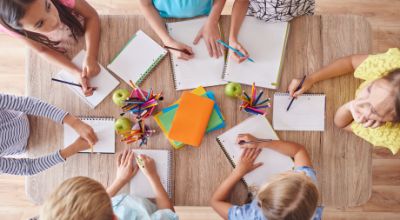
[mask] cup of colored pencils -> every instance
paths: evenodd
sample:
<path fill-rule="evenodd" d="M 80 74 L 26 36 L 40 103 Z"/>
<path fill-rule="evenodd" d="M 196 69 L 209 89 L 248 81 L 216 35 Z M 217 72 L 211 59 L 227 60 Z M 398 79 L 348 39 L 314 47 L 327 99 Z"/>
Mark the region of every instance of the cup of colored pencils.
<path fill-rule="evenodd" d="M 120 114 L 121 116 L 127 113 L 130 113 L 136 116 L 136 118 L 140 119 L 144 119 L 150 117 L 153 113 L 159 101 L 162 101 L 163 99 L 162 93 L 154 93 L 152 89 L 150 89 L 147 91 L 142 90 L 131 81 L 129 83 L 132 88 L 131 94 L 127 100 L 125 100 L 125 104 L 122 108 L 123 113 Z"/>
<path fill-rule="evenodd" d="M 240 110 L 243 111 L 247 112 L 251 114 L 260 115 L 265 115 L 267 114 L 266 109 L 271 107 L 270 98 L 262 99 L 262 97 L 264 93 L 264 91 L 257 92 L 254 82 L 252 85 L 251 94 L 249 95 L 244 91 L 241 97 L 239 98 L 243 101 L 242 102 L 240 106 Z"/>
<path fill-rule="evenodd" d="M 131 131 L 128 131 L 121 134 L 122 140 L 121 138 L 121 142 L 125 142 L 128 144 L 134 143 L 140 141 L 139 146 L 140 147 L 144 145 L 147 145 L 148 139 L 154 132 L 155 134 L 155 130 L 150 129 L 148 125 L 147 127 L 144 123 L 144 120 L 142 119 L 143 120 L 139 120 L 137 124 L 134 126 L 133 127 Z"/>

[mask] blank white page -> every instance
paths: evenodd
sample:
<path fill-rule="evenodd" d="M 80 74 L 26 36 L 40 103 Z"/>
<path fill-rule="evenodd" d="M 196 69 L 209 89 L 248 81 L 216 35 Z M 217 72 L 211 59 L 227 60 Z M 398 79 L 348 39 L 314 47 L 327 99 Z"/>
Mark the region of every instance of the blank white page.
<path fill-rule="evenodd" d="M 93 146 L 93 152 L 98 153 L 115 153 L 115 138 L 114 123 L 114 119 L 110 118 L 83 118 L 82 121 L 86 123 L 92 127 L 98 138 L 98 142 Z M 72 128 L 67 125 L 64 125 L 64 147 L 66 147 L 73 143 L 79 136 Z M 79 152 L 90 153 L 92 149 L 90 149 Z"/>
<path fill-rule="evenodd" d="M 224 67 L 224 57 L 222 56 L 217 59 L 209 56 L 208 51 L 203 39 L 196 45 L 192 44 L 198 32 L 205 23 L 207 18 L 207 17 L 179 22 L 167 23 L 167 27 L 170 34 L 174 39 L 191 47 L 195 55 L 193 59 L 187 61 L 179 59 L 171 54 L 173 72 L 175 81 L 175 86 L 177 90 L 184 90 L 196 88 L 199 86 L 205 87 L 225 84 L 226 82 L 222 80 L 222 75 Z"/>
<path fill-rule="evenodd" d="M 102 66 L 100 65 L 101 70 L 98 75 L 90 79 L 90 86 L 97 87 L 92 96 L 86 97 L 83 93 L 81 88 L 76 86 L 65 84 L 63 85 L 67 86 L 74 92 L 84 101 L 93 108 L 94 108 L 102 102 L 120 83 L 117 79 Z M 79 83 L 76 77 L 72 74 L 65 70 L 63 70 L 57 73 L 55 78 L 70 82 Z M 81 67 L 83 63 L 85 56 L 85 50 L 81 50 L 75 57 L 72 61 L 76 66 Z"/>
<path fill-rule="evenodd" d="M 227 66 L 224 77 L 224 80 L 233 82 L 237 82 L 250 85 L 254 82 L 257 86 L 272 89 L 276 89 L 279 83 L 279 78 L 281 70 L 281 66 L 284 58 L 284 53 L 286 45 L 287 36 L 289 29 L 289 23 L 285 22 L 273 23 L 267 23 L 252 17 L 246 16 L 244 20 L 238 35 L 238 40 L 248 52 L 250 56 L 255 62 L 251 62 L 247 60 L 239 64 L 231 58 L 232 52 L 230 49 L 227 61 Z"/>
<path fill-rule="evenodd" d="M 221 145 L 225 148 L 226 152 L 234 164 L 237 164 L 243 150 L 236 142 L 238 134 L 249 133 L 258 138 L 265 139 L 280 140 L 267 120 L 264 116 L 258 115 L 249 118 L 239 124 L 221 135 L 217 139 Z M 265 183 L 267 182 L 270 177 L 276 174 L 290 170 L 291 170 L 294 164 L 291 158 L 276 151 L 264 147 L 260 154 L 256 160 L 256 162 L 263 162 L 264 164 L 260 167 L 244 176 L 244 179 L 248 186 L 252 191 L 257 189 Z"/>
<path fill-rule="evenodd" d="M 120 52 L 114 59 L 107 67 L 121 78 L 127 83 L 131 80 L 139 85 L 145 78 L 150 72 L 161 60 L 168 52 L 158 44 L 142 31 L 140 30 L 135 33 L 135 34 Z"/>
<path fill-rule="evenodd" d="M 136 156 L 140 154 L 146 155 L 154 159 L 156 166 L 157 172 L 160 177 L 161 182 L 164 188 L 169 195 L 170 199 L 172 196 L 172 191 L 170 177 L 171 173 L 172 157 L 171 151 L 167 150 L 133 150 Z M 130 193 L 137 196 L 144 198 L 155 198 L 155 194 L 146 176 L 139 170 L 135 176 L 130 182 Z M 133 162 L 136 163 L 136 161 Z"/>
<path fill-rule="evenodd" d="M 325 119 L 325 95 L 321 94 L 308 94 L 302 95 L 295 99 L 290 108 L 287 112 L 287 108 L 292 98 L 288 93 L 275 93 L 273 103 L 273 126 L 275 130 L 303 131 L 324 131 Z"/>

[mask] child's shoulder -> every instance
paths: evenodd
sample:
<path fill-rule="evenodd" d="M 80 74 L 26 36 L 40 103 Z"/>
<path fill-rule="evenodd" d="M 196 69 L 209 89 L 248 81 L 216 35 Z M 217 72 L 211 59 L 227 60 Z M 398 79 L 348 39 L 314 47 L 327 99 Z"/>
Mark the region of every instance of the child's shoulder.
<path fill-rule="evenodd" d="M 266 220 L 266 219 L 263 214 L 261 209 L 257 204 L 257 199 L 255 199 L 250 203 L 248 203 L 240 206 L 234 205 L 230 208 L 229 207 L 228 215 L 228 219 L 231 220 L 242 220 L 247 219 L 262 220 Z"/>
<path fill-rule="evenodd" d="M 400 48 L 391 48 L 384 53 L 369 55 L 356 69 L 354 73 L 354 77 L 366 80 L 374 80 L 380 78 L 384 76 L 391 71 L 395 69 L 400 68 Z"/>

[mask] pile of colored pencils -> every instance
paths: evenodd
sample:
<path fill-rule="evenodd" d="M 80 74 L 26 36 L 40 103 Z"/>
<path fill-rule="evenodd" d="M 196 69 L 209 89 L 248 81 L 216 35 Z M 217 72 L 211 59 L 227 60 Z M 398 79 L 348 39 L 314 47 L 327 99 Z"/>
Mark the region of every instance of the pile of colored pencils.
<path fill-rule="evenodd" d="M 137 124 L 133 127 L 131 131 L 126 132 L 122 134 L 121 135 L 122 139 L 121 140 L 122 142 L 126 142 L 128 144 L 140 141 L 139 147 L 140 146 L 141 147 L 143 145 L 147 145 L 148 139 L 154 132 L 155 134 L 155 130 L 151 130 L 148 126 L 144 125 L 144 121 L 143 120 L 139 120 Z"/>
<path fill-rule="evenodd" d="M 147 118 L 152 115 L 157 105 L 158 105 L 158 101 L 162 101 L 163 99 L 162 93 L 155 94 L 151 88 L 148 92 L 144 91 L 138 87 L 131 81 L 130 80 L 130 85 L 133 89 L 131 93 L 129 98 L 125 101 L 125 105 L 122 107 L 123 113 L 121 113 L 121 116 L 129 112 L 130 113 L 136 116 L 137 119 L 143 119 Z"/>
<path fill-rule="evenodd" d="M 132 91 L 128 99 L 125 101 L 125 105 L 122 107 L 123 113 L 119 114 L 122 116 L 127 113 L 130 113 L 136 117 L 137 123 L 132 129 L 133 130 L 121 134 L 122 139 L 120 140 L 128 144 L 140 141 L 140 146 L 147 145 L 148 138 L 156 131 L 151 129 L 145 125 L 145 120 L 152 115 L 159 101 L 162 101 L 163 99 L 162 93 L 153 93 L 153 89 L 149 89 L 147 92 L 141 89 L 131 81 L 130 81 L 129 85 L 132 87 Z"/>
<path fill-rule="evenodd" d="M 250 96 L 245 92 L 244 91 L 241 97 L 242 103 L 240 107 L 241 112 L 243 110 L 249 113 L 254 114 L 266 115 L 267 114 L 266 109 L 271 107 L 270 99 L 268 98 L 261 100 L 262 94 L 263 96 L 264 91 L 260 91 L 258 95 L 255 86 L 255 84 L 253 83 Z"/>

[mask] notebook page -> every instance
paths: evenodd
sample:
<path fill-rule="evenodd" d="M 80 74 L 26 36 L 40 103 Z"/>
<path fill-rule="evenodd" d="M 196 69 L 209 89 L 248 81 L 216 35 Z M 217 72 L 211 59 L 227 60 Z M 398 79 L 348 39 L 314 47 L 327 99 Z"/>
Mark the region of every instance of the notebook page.
<path fill-rule="evenodd" d="M 81 88 L 76 86 L 65 84 L 67 86 L 71 89 L 83 100 L 93 108 L 94 108 L 102 102 L 120 83 L 116 78 L 112 75 L 100 64 L 101 71 L 98 75 L 90 79 L 90 86 L 98 88 L 94 91 L 93 95 L 86 97 L 83 93 Z M 70 82 L 79 83 L 76 77 L 72 74 L 65 70 L 63 70 L 57 73 L 55 78 Z M 82 50 L 75 57 L 72 61 L 76 66 L 81 67 L 83 63 L 85 56 L 86 51 Z"/>
<path fill-rule="evenodd" d="M 132 150 L 135 152 L 135 156 L 142 154 L 146 155 L 154 159 L 156 166 L 157 172 L 160 177 L 161 182 L 164 188 L 171 198 L 172 196 L 170 181 L 171 159 L 171 152 L 168 150 Z M 130 182 L 130 193 L 136 196 L 147 198 L 155 198 L 155 194 L 151 187 L 150 183 L 145 175 L 139 170 L 135 176 Z"/>
<path fill-rule="evenodd" d="M 308 94 L 299 96 L 292 104 L 289 111 L 286 110 L 292 98 L 286 93 L 275 93 L 273 103 L 273 125 L 274 129 L 279 130 L 304 131 L 324 131 L 325 119 L 325 95 L 321 94 Z"/>
<path fill-rule="evenodd" d="M 138 30 L 129 42 L 125 46 L 121 51 L 107 67 L 116 74 L 128 84 L 130 79 L 138 85 L 148 73 L 160 60 L 160 59 L 166 55 L 167 51 L 164 49 L 153 40 L 141 30 Z"/>
<path fill-rule="evenodd" d="M 237 82 L 250 85 L 254 82 L 258 86 L 272 89 L 276 89 L 277 84 L 279 83 L 280 67 L 283 60 L 284 53 L 287 36 L 287 31 L 289 30 L 289 26 L 287 22 L 271 23 L 266 23 L 253 17 L 246 16 L 241 27 L 238 37 L 239 42 L 245 47 L 250 56 L 255 62 L 251 62 L 247 60 L 239 64 L 231 58 L 232 54 L 230 49 L 227 61 L 227 66 L 223 80 Z"/>
<path fill-rule="evenodd" d="M 95 118 L 88 118 L 86 119 L 80 119 L 84 122 L 91 126 L 96 134 L 98 138 L 98 142 L 93 146 L 93 152 L 100 153 L 115 153 L 115 140 L 114 123 L 114 119 L 102 118 L 99 119 Z M 72 128 L 67 125 L 64 125 L 64 147 L 66 147 L 73 143 L 79 136 Z M 90 149 L 79 152 L 90 153 L 92 149 Z"/>
<path fill-rule="evenodd" d="M 222 75 L 224 67 L 224 57 L 222 56 L 217 59 L 210 57 L 206 46 L 202 38 L 196 46 L 193 42 L 198 32 L 205 23 L 207 18 L 207 17 L 185 21 L 172 23 L 167 23 L 167 27 L 170 34 L 174 39 L 191 47 L 195 55 L 193 59 L 187 61 L 179 59 L 171 54 L 172 63 L 175 81 L 176 90 L 184 90 L 196 88 L 200 86 L 206 87 L 225 84 L 226 82 L 222 80 Z"/>
<path fill-rule="evenodd" d="M 279 140 L 279 139 L 266 118 L 260 115 L 254 116 L 247 119 L 218 137 L 219 141 L 224 147 L 234 163 L 237 164 L 243 150 L 236 142 L 238 134 L 249 133 L 258 138 L 267 139 Z M 276 174 L 290 170 L 294 165 L 292 159 L 273 150 L 264 147 L 260 154 L 256 160 L 256 162 L 263 162 L 264 164 L 260 167 L 244 176 L 244 179 L 251 189 L 257 189 L 265 183 L 268 179 L 270 177 Z"/>

